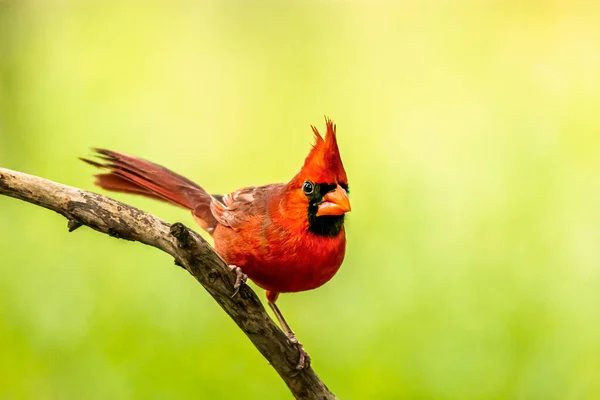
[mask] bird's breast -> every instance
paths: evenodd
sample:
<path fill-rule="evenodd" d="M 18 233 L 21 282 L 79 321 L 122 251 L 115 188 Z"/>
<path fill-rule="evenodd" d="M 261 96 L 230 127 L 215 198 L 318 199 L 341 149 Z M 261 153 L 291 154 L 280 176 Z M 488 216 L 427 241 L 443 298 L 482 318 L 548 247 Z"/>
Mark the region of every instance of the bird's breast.
<path fill-rule="evenodd" d="M 266 231 L 260 227 L 251 234 L 249 230 L 238 232 L 224 227 L 215 231 L 215 246 L 217 251 L 229 264 L 238 266 L 258 285 L 265 289 L 282 293 L 306 291 L 320 287 L 334 276 L 344 260 L 346 242 L 344 229 L 336 237 L 322 237 L 309 232 L 294 233 L 273 229 Z"/>

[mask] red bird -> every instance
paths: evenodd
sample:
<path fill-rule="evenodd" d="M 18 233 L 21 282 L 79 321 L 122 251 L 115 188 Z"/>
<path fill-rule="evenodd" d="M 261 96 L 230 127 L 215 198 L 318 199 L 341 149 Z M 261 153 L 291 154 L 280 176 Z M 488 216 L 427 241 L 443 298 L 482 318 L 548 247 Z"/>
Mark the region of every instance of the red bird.
<path fill-rule="evenodd" d="M 96 184 L 107 190 L 136 194 L 165 201 L 189 209 L 200 226 L 213 236 L 215 249 L 237 274 L 235 294 L 247 276 L 266 291 L 266 296 L 285 333 L 299 349 L 300 357 L 297 368 L 302 369 L 310 362 L 310 358 L 298 341 L 275 303 L 280 293 L 299 292 L 318 288 L 332 278 L 341 266 L 345 253 L 346 241 L 344 225 L 345 214 L 351 210 L 348 194 L 348 182 L 336 140 L 336 127 L 331 120 L 326 119 L 326 133 L 324 139 L 313 125 L 315 143 L 299 172 L 287 183 L 243 188 L 226 195 L 210 195 L 199 185 L 161 166 L 136 157 L 108 150 L 95 149 L 103 163 L 82 159 L 93 166 L 109 169 L 109 173 L 96 175 Z"/>

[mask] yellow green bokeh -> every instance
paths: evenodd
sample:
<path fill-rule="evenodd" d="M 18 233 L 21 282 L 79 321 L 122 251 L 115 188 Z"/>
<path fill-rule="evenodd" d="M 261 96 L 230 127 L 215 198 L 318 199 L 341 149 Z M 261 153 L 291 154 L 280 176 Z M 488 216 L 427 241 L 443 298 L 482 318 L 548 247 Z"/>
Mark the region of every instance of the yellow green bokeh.
<path fill-rule="evenodd" d="M 348 250 L 344 266 L 332 281 L 316 291 L 280 296 L 280 306 L 313 359 L 316 371 L 340 399 L 600 399 L 600 6 L 592 2 L 544 1 L 176 1 L 0 1 L 0 165 L 93 191 L 92 168 L 76 160 L 92 147 L 104 147 L 152 159 L 196 181 L 212 192 L 223 193 L 243 186 L 285 181 L 295 175 L 311 145 L 310 123 L 323 128 L 325 113 L 338 124 L 338 137 L 350 184 L 353 210 L 348 219 Z M 275 399 L 291 397 L 279 377 L 207 293 L 167 255 L 151 248 L 110 238 L 86 228 L 68 234 L 63 216 L 0 196 L 0 399 Z M 195 223 L 186 211 L 134 196 L 113 196 L 172 222 Z"/>

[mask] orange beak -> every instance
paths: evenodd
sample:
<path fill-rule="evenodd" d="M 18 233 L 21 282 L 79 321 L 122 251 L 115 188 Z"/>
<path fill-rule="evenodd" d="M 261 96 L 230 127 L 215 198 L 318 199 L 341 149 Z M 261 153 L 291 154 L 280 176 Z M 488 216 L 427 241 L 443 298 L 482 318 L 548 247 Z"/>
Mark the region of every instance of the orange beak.
<path fill-rule="evenodd" d="M 323 201 L 319 206 L 317 212 L 316 216 L 338 216 L 350 211 L 351 211 L 351 208 L 348 196 L 346 190 L 339 185 L 338 184 L 334 191 L 328 193 L 324 196 Z"/>

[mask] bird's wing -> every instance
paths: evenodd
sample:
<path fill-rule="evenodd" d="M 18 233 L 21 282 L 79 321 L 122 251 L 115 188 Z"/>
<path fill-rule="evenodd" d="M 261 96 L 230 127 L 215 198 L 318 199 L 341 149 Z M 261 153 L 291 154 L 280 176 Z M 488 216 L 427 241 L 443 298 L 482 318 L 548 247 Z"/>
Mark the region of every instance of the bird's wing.
<path fill-rule="evenodd" d="M 266 214 L 269 197 L 284 186 L 283 184 L 270 184 L 272 185 L 246 187 L 225 195 L 212 195 L 212 199 L 210 207 L 213 215 L 219 224 L 233 228 L 238 227 L 251 217 Z"/>

